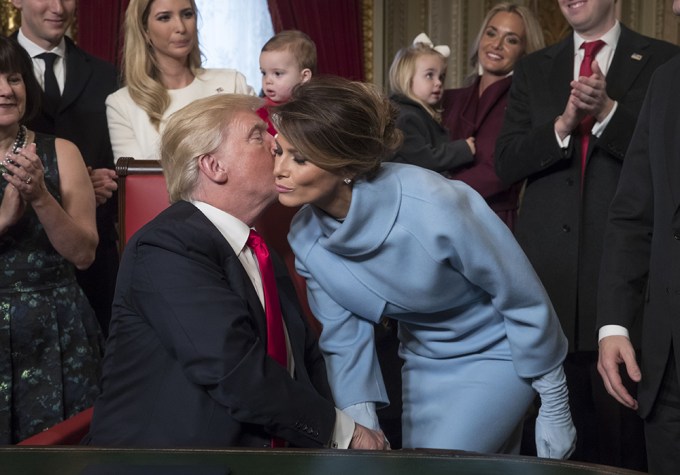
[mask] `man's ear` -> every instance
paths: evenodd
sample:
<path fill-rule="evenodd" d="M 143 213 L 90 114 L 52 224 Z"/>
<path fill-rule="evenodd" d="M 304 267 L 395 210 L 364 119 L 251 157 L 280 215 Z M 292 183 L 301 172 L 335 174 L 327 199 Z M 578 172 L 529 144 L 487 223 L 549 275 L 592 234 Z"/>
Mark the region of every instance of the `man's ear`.
<path fill-rule="evenodd" d="M 216 183 L 223 184 L 228 181 L 228 174 L 225 166 L 213 153 L 207 153 L 209 154 L 204 154 L 198 157 L 198 165 L 199 169 L 207 178 Z"/>
<path fill-rule="evenodd" d="M 301 73 L 302 78 L 301 83 L 305 83 L 311 79 L 312 77 L 312 71 L 308 68 L 306 68 L 302 70 Z"/>
<path fill-rule="evenodd" d="M 15 8 L 21 10 L 22 6 L 22 0 L 11 0 L 11 2 Z"/>

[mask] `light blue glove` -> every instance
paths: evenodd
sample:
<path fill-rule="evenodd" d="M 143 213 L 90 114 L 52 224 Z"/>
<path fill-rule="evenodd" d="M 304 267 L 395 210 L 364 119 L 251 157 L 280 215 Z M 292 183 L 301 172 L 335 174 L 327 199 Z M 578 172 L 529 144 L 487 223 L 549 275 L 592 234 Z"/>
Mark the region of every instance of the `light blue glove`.
<path fill-rule="evenodd" d="M 554 370 L 532 381 L 532 387 L 540 395 L 541 403 L 535 426 L 535 438 L 538 457 L 558 459 L 567 459 L 575 449 L 576 437 L 576 430 L 573 424 L 569 407 L 566 379 L 562 366 L 560 366 Z"/>

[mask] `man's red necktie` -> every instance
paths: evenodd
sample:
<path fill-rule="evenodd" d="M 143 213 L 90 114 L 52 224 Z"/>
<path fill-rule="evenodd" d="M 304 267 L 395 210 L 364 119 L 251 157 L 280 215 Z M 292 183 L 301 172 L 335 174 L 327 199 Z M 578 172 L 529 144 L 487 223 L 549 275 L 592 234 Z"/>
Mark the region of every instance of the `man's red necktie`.
<path fill-rule="evenodd" d="M 580 66 L 579 76 L 589 77 L 593 74 L 592 67 L 592 63 L 599 51 L 606 43 L 600 40 L 589 42 L 584 42 L 581 46 L 585 51 L 583 59 Z M 586 158 L 588 150 L 590 137 L 592 128 L 595 122 L 595 117 L 588 115 L 580 123 L 578 128 L 581 138 L 581 151 L 582 179 L 585 172 Z"/>
<path fill-rule="evenodd" d="M 257 260 L 259 267 L 263 286 L 267 327 L 267 353 L 283 367 L 287 368 L 287 355 L 283 325 L 283 321 L 278 296 L 274 272 L 268 249 L 263 239 L 255 230 L 251 230 L 246 244 L 251 248 Z"/>
<path fill-rule="evenodd" d="M 268 355 L 279 363 L 282 367 L 287 368 L 287 352 L 284 333 L 283 320 L 277 290 L 274 271 L 270 256 L 269 251 L 263 239 L 256 231 L 251 229 L 247 244 L 252 250 L 257 260 L 259 267 L 262 280 L 264 295 L 266 320 L 267 326 L 267 351 Z M 271 441 L 273 447 L 285 447 L 285 441 L 274 436 Z"/>

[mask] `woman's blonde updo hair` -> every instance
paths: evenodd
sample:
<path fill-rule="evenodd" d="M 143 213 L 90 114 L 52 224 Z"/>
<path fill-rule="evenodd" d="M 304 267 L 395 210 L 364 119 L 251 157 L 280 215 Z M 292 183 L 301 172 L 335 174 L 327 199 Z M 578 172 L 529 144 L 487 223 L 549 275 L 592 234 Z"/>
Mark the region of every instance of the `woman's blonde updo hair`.
<path fill-rule="evenodd" d="M 158 130 L 162 118 L 170 103 L 170 97 L 166 89 L 160 81 L 158 66 L 153 49 L 149 42 L 146 34 L 148 23 L 150 8 L 154 0 L 130 0 L 125 16 L 124 28 L 125 40 L 123 56 L 123 64 L 124 80 L 132 100 L 146 112 L 153 126 Z M 187 65 L 195 76 L 201 71 L 201 56 L 197 31 L 193 40 L 194 46 L 189 55 Z M 198 15 L 195 0 L 190 0 L 192 9 Z"/>
<path fill-rule="evenodd" d="M 313 78 L 295 89 L 291 101 L 272 109 L 274 123 L 277 129 L 305 158 L 317 166 L 332 173 L 354 179 L 370 179 L 376 175 L 382 162 L 387 160 L 401 144 L 401 133 L 396 127 L 395 120 L 397 111 L 387 98 L 373 85 L 331 76 Z"/>

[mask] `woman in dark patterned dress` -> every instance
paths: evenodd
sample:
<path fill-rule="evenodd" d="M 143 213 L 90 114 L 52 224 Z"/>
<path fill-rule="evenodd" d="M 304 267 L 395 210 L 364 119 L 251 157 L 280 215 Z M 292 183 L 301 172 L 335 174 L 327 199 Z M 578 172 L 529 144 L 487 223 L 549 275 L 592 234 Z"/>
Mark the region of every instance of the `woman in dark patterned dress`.
<path fill-rule="evenodd" d="M 15 443 L 45 429 L 90 406 L 98 393 L 98 379 L 101 354 L 101 334 L 93 312 L 75 279 L 74 268 L 85 269 L 93 262 L 98 239 L 95 222 L 95 199 L 88 173 L 77 147 L 70 142 L 27 130 L 22 124 L 36 111 L 41 90 L 34 76 L 31 59 L 16 42 L 0 35 L 0 200 L 0 444 Z"/>

